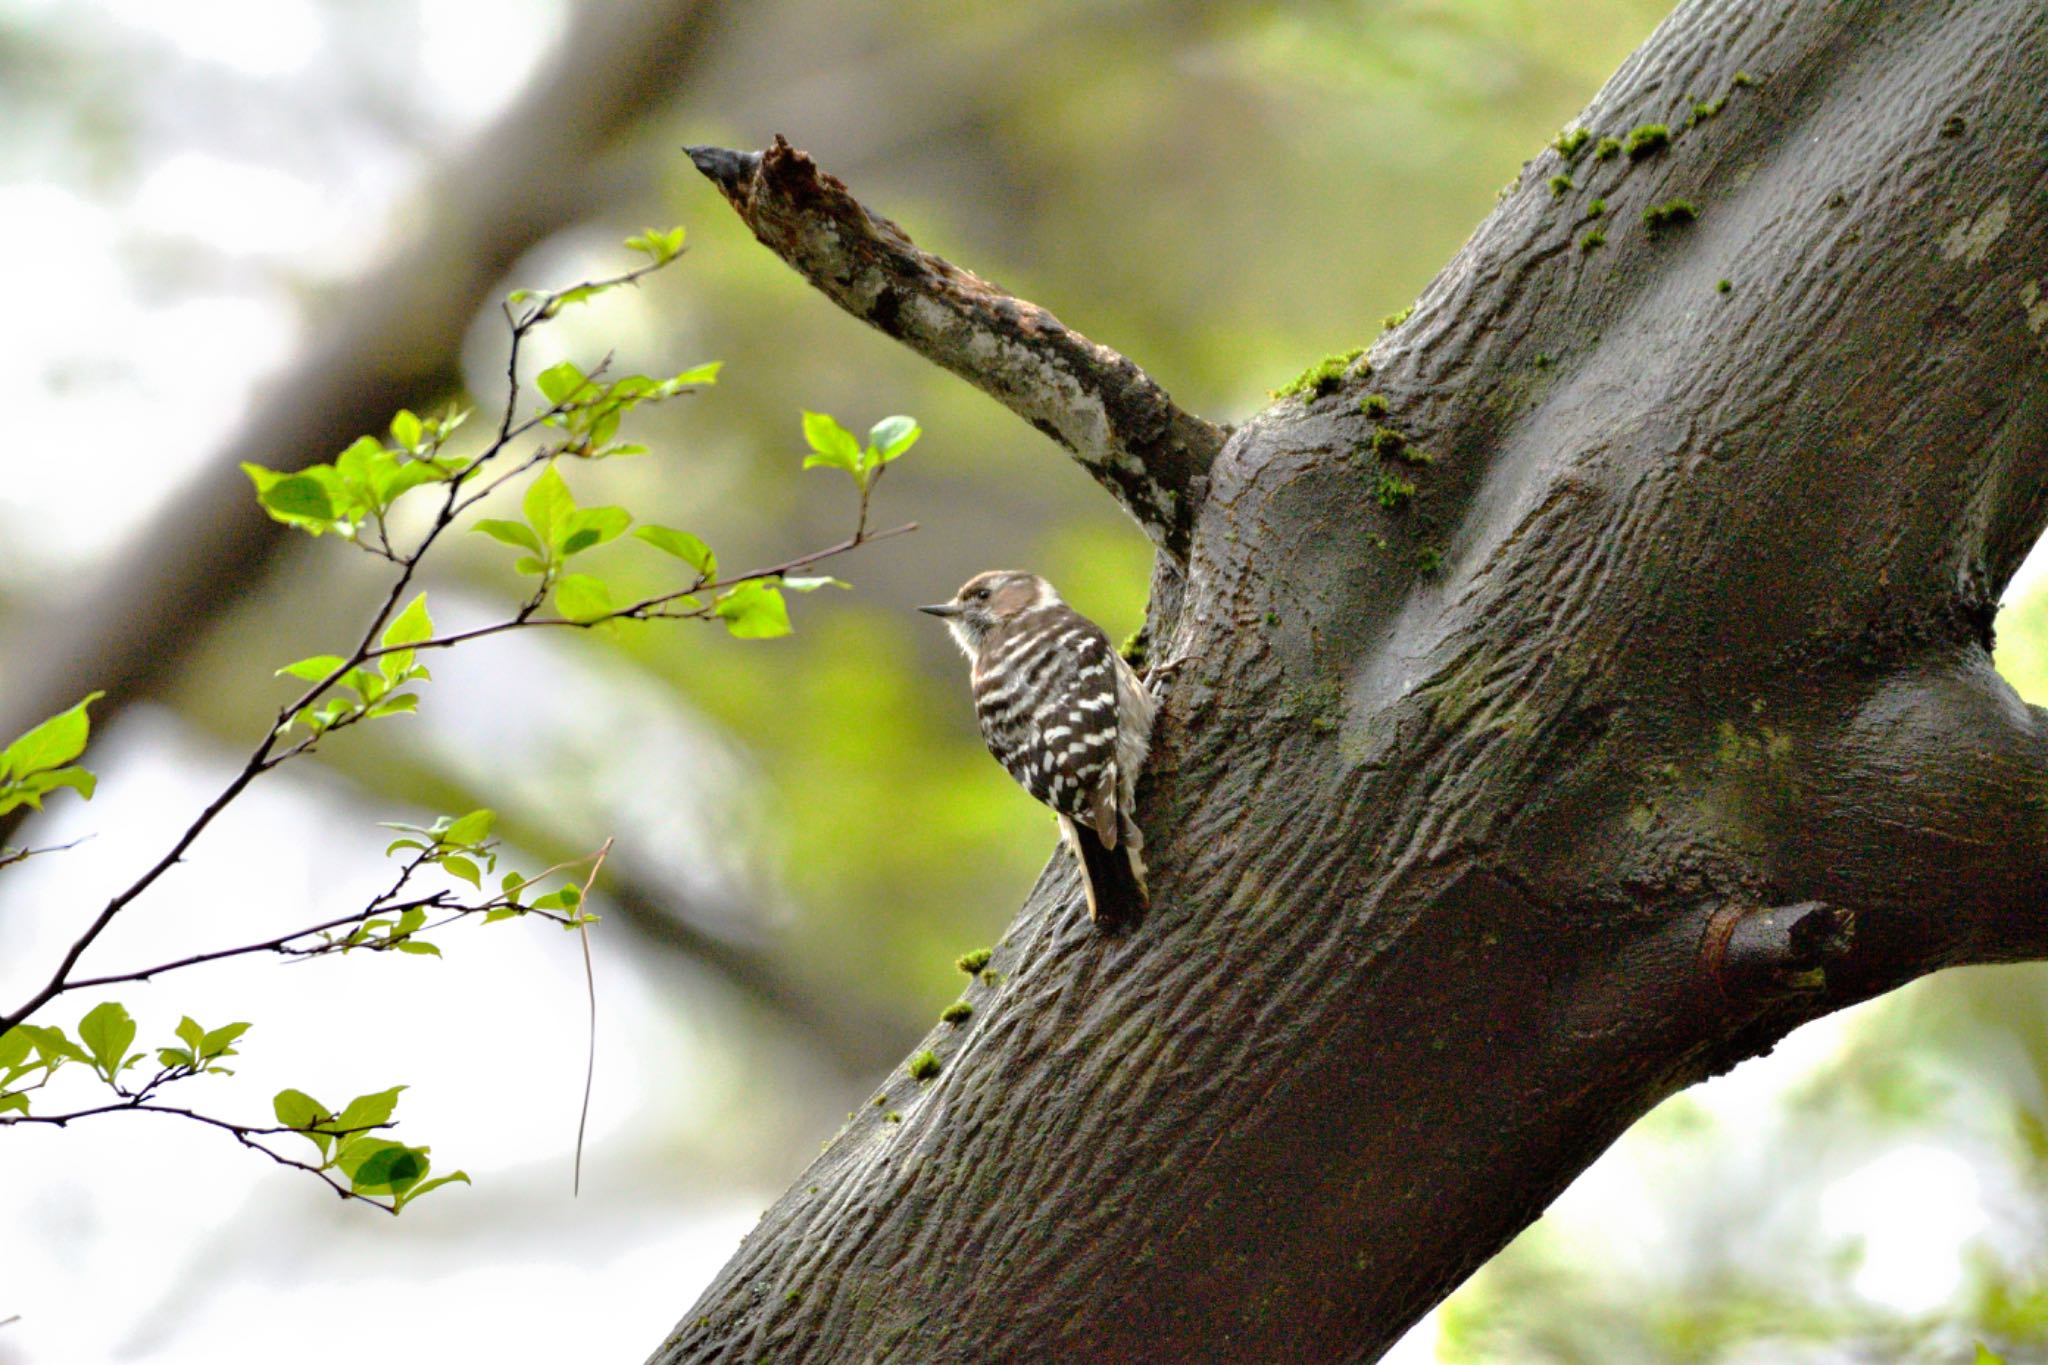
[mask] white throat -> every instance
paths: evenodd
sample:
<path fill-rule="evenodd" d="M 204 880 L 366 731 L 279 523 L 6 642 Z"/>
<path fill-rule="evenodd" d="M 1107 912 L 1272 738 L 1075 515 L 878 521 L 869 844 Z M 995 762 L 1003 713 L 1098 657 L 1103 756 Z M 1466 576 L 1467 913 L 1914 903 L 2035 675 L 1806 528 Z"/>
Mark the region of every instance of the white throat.
<path fill-rule="evenodd" d="M 970 634 L 967 624 L 957 617 L 946 622 L 947 628 L 956 643 L 967 657 L 972 661 L 978 653 L 976 643 Z"/>

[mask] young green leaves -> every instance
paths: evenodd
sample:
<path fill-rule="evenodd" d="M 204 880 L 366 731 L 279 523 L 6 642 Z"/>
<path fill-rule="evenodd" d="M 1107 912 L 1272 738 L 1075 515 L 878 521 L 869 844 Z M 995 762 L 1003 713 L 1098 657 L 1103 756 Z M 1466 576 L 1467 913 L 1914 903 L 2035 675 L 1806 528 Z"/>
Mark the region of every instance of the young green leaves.
<path fill-rule="evenodd" d="M 63 786 L 90 800 L 96 785 L 93 773 L 71 764 L 83 751 L 89 738 L 88 706 L 105 694 L 96 690 L 68 709 L 34 727 L 0 751 L 0 815 L 24 805 L 40 810 L 42 797 Z"/>
<path fill-rule="evenodd" d="M 624 245 L 629 249 L 643 252 L 650 257 L 654 266 L 658 267 L 666 264 L 682 253 L 686 230 L 679 226 L 665 231 L 649 228 L 625 240 Z"/>
<path fill-rule="evenodd" d="M 659 382 L 645 375 L 631 375 L 608 383 L 587 375 L 571 361 L 562 361 L 541 372 L 534 381 L 549 405 L 540 418 L 542 424 L 567 431 L 571 439 L 564 453 L 590 459 L 647 453 L 644 445 L 613 442 L 624 415 L 643 403 L 662 402 L 716 381 L 721 362 L 701 364 Z"/>
<path fill-rule="evenodd" d="M 384 653 L 335 677 L 348 661 L 337 655 L 312 655 L 277 670 L 277 674 L 319 684 L 333 677 L 334 685 L 355 692 L 355 699 L 333 695 L 307 703 L 284 722 L 279 732 L 303 724 L 317 736 L 344 724 L 416 711 L 418 694 L 396 690 L 408 682 L 431 680 L 427 667 L 416 662 L 416 651 L 408 647 L 432 639 L 433 627 L 424 592 L 416 596 L 388 625 L 379 642 Z"/>
<path fill-rule="evenodd" d="M 467 418 L 467 412 L 452 412 L 439 419 L 425 419 L 403 410 L 391 422 L 391 446 L 374 436 L 361 436 L 330 463 L 311 465 L 296 473 L 274 471 L 252 463 L 241 465 L 254 484 L 261 507 L 275 520 L 317 536 L 332 532 L 354 541 L 366 525 L 380 523 L 395 502 L 406 493 L 425 484 L 445 482 L 467 467 L 462 459 L 440 455 L 441 443 Z"/>
<path fill-rule="evenodd" d="M 452 1182 L 471 1183 L 462 1170 L 428 1180 L 431 1164 L 428 1147 L 411 1147 L 373 1133 L 391 1125 L 399 1094 L 405 1087 L 401 1086 L 358 1096 L 336 1114 L 305 1092 L 288 1088 L 275 1095 L 272 1107 L 280 1128 L 307 1139 L 318 1150 L 318 1172 L 334 1172 L 347 1181 L 349 1194 L 362 1198 L 388 1197 L 393 1214 L 432 1189 Z"/>
<path fill-rule="evenodd" d="M 184 1016 L 176 1030 L 176 1036 L 184 1046 L 158 1048 L 158 1062 L 165 1068 L 185 1074 L 233 1074 L 231 1070 L 217 1064 L 220 1059 L 238 1055 L 232 1044 L 251 1026 L 247 1023 L 232 1023 L 213 1030 L 205 1030 L 189 1016 Z"/>
<path fill-rule="evenodd" d="M 382 822 L 385 827 L 400 831 L 403 836 L 386 846 L 386 857 L 401 850 L 419 853 L 419 862 L 439 865 L 444 871 L 476 888 L 481 889 L 483 873 L 496 870 L 495 843 L 490 839 L 497 813 L 487 808 L 479 808 L 459 817 L 442 815 L 430 826 L 423 827 L 396 822 Z"/>
<path fill-rule="evenodd" d="M 804 411 L 802 421 L 805 440 L 811 452 L 804 460 L 804 468 L 827 467 L 845 470 L 865 496 L 883 467 L 906 452 L 921 437 L 921 428 L 912 417 L 898 415 L 884 418 L 871 428 L 865 446 L 830 414 Z"/>
<path fill-rule="evenodd" d="M 601 620 L 613 613 L 609 589 L 602 580 L 591 575 L 565 571 L 569 559 L 619 537 L 631 524 L 631 515 L 621 507 L 580 507 L 552 461 L 527 489 L 522 502 L 523 522 L 492 518 L 479 521 L 473 529 L 524 552 L 513 565 L 519 573 L 537 575 L 543 580 L 535 600 L 552 591 L 556 608 L 566 620 L 584 624 Z"/>

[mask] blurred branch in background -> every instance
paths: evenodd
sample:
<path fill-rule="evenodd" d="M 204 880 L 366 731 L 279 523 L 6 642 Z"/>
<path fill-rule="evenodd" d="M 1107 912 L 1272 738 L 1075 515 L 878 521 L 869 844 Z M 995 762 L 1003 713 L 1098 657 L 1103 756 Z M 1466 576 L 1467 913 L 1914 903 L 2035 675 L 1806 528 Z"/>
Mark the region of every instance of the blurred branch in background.
<path fill-rule="evenodd" d="M 579 6 L 559 54 L 511 109 L 428 179 L 421 193 L 430 217 L 413 242 L 373 275 L 348 290 L 340 312 L 317 325 L 318 341 L 296 367 L 272 381 L 269 397 L 188 489 L 176 497 L 102 577 L 27 633 L 40 647 L 0 703 L 0 733 L 18 734 L 95 686 L 108 692 L 102 722 L 171 677 L 205 625 L 258 582 L 284 538 L 253 501 L 238 465 L 247 460 L 289 470 L 329 457 L 365 431 L 381 429 L 399 407 L 425 408 L 461 389 L 455 365 L 460 340 L 486 299 L 522 252 L 587 212 L 603 148 L 682 84 L 704 58 L 718 0 L 605 0 Z M 0 819 L 0 838 L 13 828 L 20 812 Z"/>

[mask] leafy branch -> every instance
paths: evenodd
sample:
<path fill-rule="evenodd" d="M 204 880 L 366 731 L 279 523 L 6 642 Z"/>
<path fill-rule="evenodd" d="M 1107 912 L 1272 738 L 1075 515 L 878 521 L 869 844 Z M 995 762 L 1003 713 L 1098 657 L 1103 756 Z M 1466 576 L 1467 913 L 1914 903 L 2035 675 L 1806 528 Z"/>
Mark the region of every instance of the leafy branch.
<path fill-rule="evenodd" d="M 529 408 L 519 373 L 526 339 L 571 306 L 641 281 L 683 254 L 682 228 L 627 239 L 647 260 L 629 271 L 551 292 L 515 291 L 503 305 L 510 336 L 505 399 L 495 430 L 475 451 L 456 449 L 452 439 L 469 414 L 396 414 L 386 436 L 362 436 L 333 459 L 289 474 L 244 464 L 260 504 L 273 519 L 316 537 L 332 536 L 394 566 L 393 580 L 360 636 L 345 652 L 307 656 L 276 671 L 302 685 L 279 710 L 238 771 L 141 874 L 101 906 L 69 944 L 43 984 L 0 1019 L 0 1128 L 24 1122 L 59 1126 L 116 1112 L 179 1116 L 225 1132 L 280 1164 L 313 1173 L 341 1194 L 397 1213 L 408 1201 L 466 1174 L 431 1177 L 429 1149 L 389 1138 L 401 1086 L 359 1097 L 334 1112 L 297 1089 L 277 1093 L 274 1126 L 244 1124 L 159 1100 L 163 1088 L 221 1073 L 247 1023 L 205 1030 L 186 1015 L 146 1081 L 132 1080 L 148 1055 L 132 1047 L 138 1027 L 118 1001 L 98 1003 L 69 1032 L 40 1018 L 63 995 L 145 982 L 205 964 L 261 955 L 304 958 L 387 952 L 439 957 L 432 933 L 462 920 L 546 919 L 583 936 L 594 1058 L 595 990 L 589 967 L 587 902 L 610 846 L 529 877 L 499 868 L 489 809 L 403 826 L 385 853 L 404 855 L 389 885 L 351 913 L 250 942 L 203 948 L 155 965 L 89 974 L 80 965 L 108 928 L 185 856 L 217 818 L 259 778 L 355 725 L 417 711 L 427 652 L 514 630 L 659 620 L 721 620 L 735 638 L 770 639 L 792 629 L 783 592 L 846 584 L 797 572 L 915 527 L 869 530 L 870 496 L 882 470 L 922 434 L 910 417 L 884 418 L 862 443 L 827 415 L 805 412 L 806 466 L 842 468 L 859 494 L 853 531 L 843 540 L 763 568 L 721 576 L 716 553 L 695 533 L 635 520 L 624 507 L 579 505 L 560 467 L 648 453 L 619 434 L 634 410 L 691 395 L 716 382 L 716 361 L 663 378 L 612 375 L 609 355 L 588 371 L 564 360 L 534 376 L 541 403 Z M 424 593 L 411 591 L 427 554 L 478 505 L 525 477 L 519 519 L 479 517 L 468 527 L 522 551 L 512 568 L 533 580 L 504 619 L 468 630 L 437 635 Z M 95 777 L 76 763 L 89 742 L 91 695 L 0 749 L 0 814 L 68 789 L 90 800 Z M 627 533 L 690 570 L 683 584 L 621 603 L 580 558 Z M 65 1069 L 93 1074 L 114 1098 L 58 1111 L 35 1108 L 45 1087 Z M 408 543 L 394 510 L 408 498 L 428 504 L 425 522 Z M 265 1141 L 289 1134 L 311 1141 L 318 1160 L 298 1160 Z M 0 849 L 0 868 L 58 849 Z M 430 890 L 414 886 L 430 870 L 448 884 Z"/>

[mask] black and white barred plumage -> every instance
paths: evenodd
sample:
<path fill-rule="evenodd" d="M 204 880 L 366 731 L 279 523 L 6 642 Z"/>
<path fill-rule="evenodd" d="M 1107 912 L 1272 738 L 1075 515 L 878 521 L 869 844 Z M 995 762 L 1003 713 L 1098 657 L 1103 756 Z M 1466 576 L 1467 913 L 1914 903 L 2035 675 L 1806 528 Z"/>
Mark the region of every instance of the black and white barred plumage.
<path fill-rule="evenodd" d="M 964 585 L 950 602 L 921 609 L 944 619 L 972 665 L 972 683 L 980 728 L 991 752 L 1027 791 L 1058 814 L 1063 837 L 1081 863 L 1091 918 L 1107 927 L 1134 920 L 1147 905 L 1141 833 L 1132 817 L 1132 792 L 1149 745 L 1153 704 L 1142 683 L 1099 628 L 1067 606 L 1045 580 L 1027 572 L 1000 570 L 981 574 Z"/>

